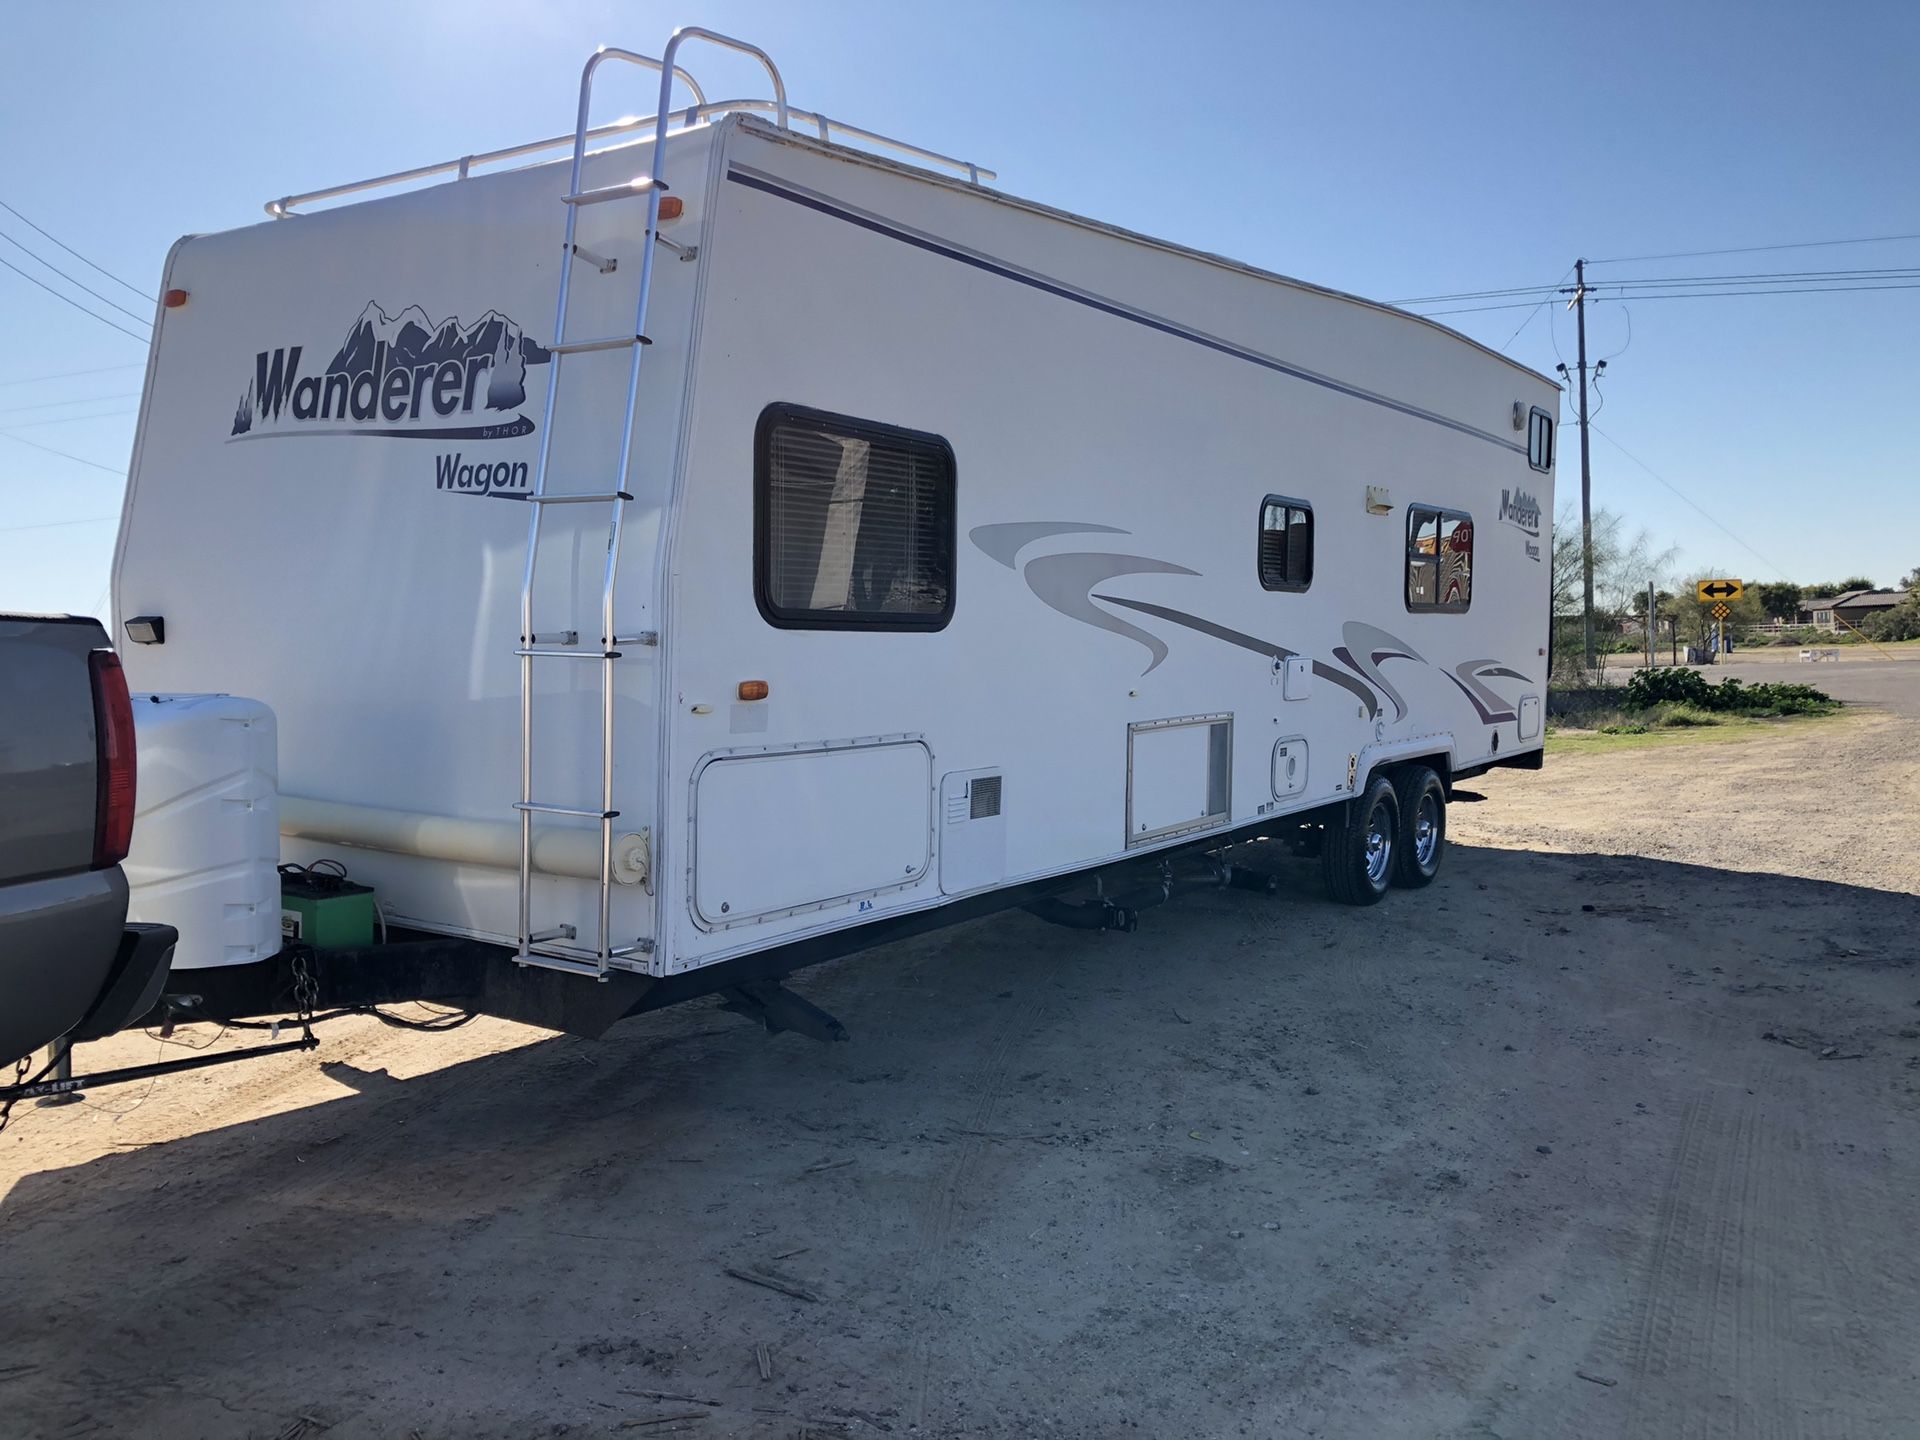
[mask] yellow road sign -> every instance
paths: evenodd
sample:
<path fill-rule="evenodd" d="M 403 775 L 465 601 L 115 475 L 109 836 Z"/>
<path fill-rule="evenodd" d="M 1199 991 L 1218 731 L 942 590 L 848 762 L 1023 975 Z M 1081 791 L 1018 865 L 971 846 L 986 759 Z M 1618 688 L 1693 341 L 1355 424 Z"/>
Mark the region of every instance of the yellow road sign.
<path fill-rule="evenodd" d="M 1700 603 L 1737 600 L 1744 592 L 1744 583 L 1737 579 L 1710 579 L 1697 582 L 1697 597 Z"/>
<path fill-rule="evenodd" d="M 1710 612 L 1715 619 L 1723 620 L 1729 616 L 1731 612 L 1728 606 L 1723 603 L 1716 603 Z"/>

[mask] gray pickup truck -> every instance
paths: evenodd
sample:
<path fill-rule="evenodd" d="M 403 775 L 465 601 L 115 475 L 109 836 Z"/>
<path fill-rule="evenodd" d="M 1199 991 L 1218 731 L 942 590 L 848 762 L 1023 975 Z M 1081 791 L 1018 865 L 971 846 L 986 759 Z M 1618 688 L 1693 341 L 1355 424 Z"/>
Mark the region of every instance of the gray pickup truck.
<path fill-rule="evenodd" d="M 117 1029 L 151 1010 L 163 986 L 177 936 L 171 927 L 127 925 L 128 887 L 120 867 L 132 831 L 136 781 L 133 725 L 126 681 L 101 623 L 81 616 L 0 616 L 0 1065 L 6 1065 L 59 1038 L 92 1039 Z"/>

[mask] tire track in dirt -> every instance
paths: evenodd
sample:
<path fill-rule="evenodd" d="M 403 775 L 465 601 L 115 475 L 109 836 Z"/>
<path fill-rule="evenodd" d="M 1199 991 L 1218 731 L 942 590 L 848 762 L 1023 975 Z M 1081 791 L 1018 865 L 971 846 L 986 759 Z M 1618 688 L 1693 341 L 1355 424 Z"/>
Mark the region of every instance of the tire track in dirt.
<path fill-rule="evenodd" d="M 988 1130 L 1001 1102 L 1017 1054 L 1049 1017 L 1046 1006 L 1036 1003 L 1020 1007 L 1008 1016 L 975 1078 L 975 1101 L 960 1123 L 953 1159 L 929 1191 L 922 1204 L 921 1234 L 912 1262 L 908 1299 L 918 1331 L 904 1416 L 911 1427 L 925 1427 L 938 1356 L 938 1331 L 947 1328 L 934 1317 L 951 1282 L 950 1247 L 956 1211 L 991 1143 L 989 1136 L 963 1132 Z"/>
<path fill-rule="evenodd" d="M 1728 1085 L 1697 1095 L 1686 1107 L 1646 1247 L 1637 1264 L 1627 1310 L 1599 1336 L 1585 1368 L 1620 1380 L 1625 1408 L 1619 1433 L 1640 1440 L 1849 1440 L 1858 1432 L 1845 1414 L 1820 1413 L 1814 1399 L 1850 1366 L 1841 1331 L 1823 1318 L 1834 1313 L 1835 1250 L 1846 1246 L 1829 1189 L 1802 1140 L 1805 1086 L 1765 1065 L 1744 1085 Z M 1799 1247 L 1815 1252 L 1789 1267 L 1781 1261 Z"/>

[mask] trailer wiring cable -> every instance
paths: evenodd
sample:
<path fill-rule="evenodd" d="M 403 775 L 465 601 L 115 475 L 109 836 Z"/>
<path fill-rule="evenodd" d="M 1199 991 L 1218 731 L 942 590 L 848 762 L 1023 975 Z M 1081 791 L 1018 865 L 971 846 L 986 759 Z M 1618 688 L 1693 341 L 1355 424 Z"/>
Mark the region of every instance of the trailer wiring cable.
<path fill-rule="evenodd" d="M 477 1018 L 477 1011 L 436 1011 L 428 1020 L 396 1015 L 377 1006 L 348 1006 L 317 1013 L 312 1009 L 319 990 L 306 963 L 313 953 L 311 946 L 294 946 L 289 957 L 294 976 L 295 1015 L 292 1022 L 300 1028 L 300 1040 L 267 1047 L 268 1053 L 315 1049 L 320 1045 L 313 1026 L 349 1016 L 370 1016 L 391 1027 L 415 1032 L 432 1033 L 457 1029 Z M 147 1026 L 145 1033 L 163 1047 L 171 1043 L 198 1052 L 212 1048 L 229 1030 L 267 1032 L 275 1042 L 289 1022 L 240 1020 L 206 1014 L 193 1006 L 175 1005 L 171 1013 L 186 1023 L 216 1024 L 221 1028 L 202 1045 L 175 1039 L 167 1033 L 173 1022 L 156 1029 Z M 61 1085 L 62 1092 L 77 1096 L 91 1084 L 104 1085 L 145 1077 L 150 1085 L 139 1099 L 116 1115 L 130 1113 L 150 1099 L 154 1084 L 166 1070 L 251 1058 L 249 1049 L 207 1061 L 182 1060 L 76 1078 Z M 0 1132 L 5 1132 L 22 1091 L 41 1084 L 70 1051 L 52 1050 L 38 1072 L 32 1071 L 32 1052 L 17 1059 L 7 1097 L 0 1101 Z"/>
<path fill-rule="evenodd" d="M 345 1006 L 309 1015 L 306 1019 L 307 1026 L 316 1026 L 347 1017 L 371 1017 L 390 1027 L 432 1033 L 460 1028 L 478 1017 L 478 1012 L 449 1010 L 438 1013 L 430 1020 L 421 1020 L 398 1015 L 377 1006 Z M 186 1023 L 216 1024 L 225 1029 L 267 1032 L 277 1032 L 287 1026 L 287 1021 L 259 1021 L 232 1019 L 209 1014 L 196 1008 L 181 1008 L 177 1012 Z M 189 1046 L 195 1050 L 206 1046 Z"/>
<path fill-rule="evenodd" d="M 117 1107 L 96 1103 L 94 1109 L 116 1123 L 143 1107 L 152 1097 L 161 1077 L 157 1074 L 150 1079 L 138 1098 L 125 1106 Z M 156 1046 L 155 1063 L 160 1063 L 164 1053 L 164 1041 Z M 75 1092 L 81 1098 L 85 1098 L 84 1092 Z"/>
<path fill-rule="evenodd" d="M 447 1008 L 434 1010 L 427 1002 L 411 1002 L 430 1008 L 430 1018 L 420 1019 L 396 1014 L 377 1005 L 341 1006 L 317 1013 L 311 1008 L 319 990 L 306 966 L 315 953 L 313 947 L 304 944 L 288 947 L 286 952 L 295 975 L 295 1012 L 293 1020 L 310 1036 L 313 1026 L 352 1016 L 371 1017 L 392 1028 L 432 1033 L 457 1029 L 479 1017 L 477 1012 Z M 204 1049 L 216 1042 L 227 1029 L 266 1032 L 275 1036 L 290 1023 L 286 1020 L 245 1020 L 211 1014 L 195 1006 L 175 1006 L 175 1013 L 189 1023 L 221 1025 L 222 1031 L 203 1045 L 187 1045 L 191 1049 Z M 310 871 L 311 867 L 285 866 L 281 868 Z"/>

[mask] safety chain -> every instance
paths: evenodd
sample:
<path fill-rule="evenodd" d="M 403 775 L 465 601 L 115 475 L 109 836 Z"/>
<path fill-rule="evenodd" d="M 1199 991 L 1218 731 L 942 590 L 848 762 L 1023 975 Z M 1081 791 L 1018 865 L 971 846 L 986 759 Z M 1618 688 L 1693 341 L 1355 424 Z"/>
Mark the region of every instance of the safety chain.
<path fill-rule="evenodd" d="M 22 1056 L 16 1061 L 13 1084 L 16 1088 L 26 1083 L 31 1066 L 32 1052 Z M 15 1101 L 10 1099 L 0 1105 L 0 1132 L 4 1132 L 8 1124 Z"/>
<path fill-rule="evenodd" d="M 303 945 L 294 950 L 291 960 L 297 1016 L 304 1040 L 314 1041 L 311 1023 L 318 999 L 318 987 L 307 966 L 308 949 Z"/>

